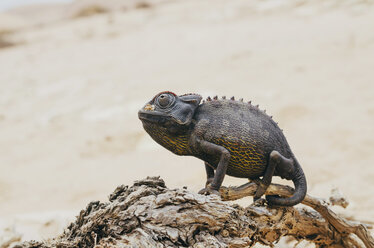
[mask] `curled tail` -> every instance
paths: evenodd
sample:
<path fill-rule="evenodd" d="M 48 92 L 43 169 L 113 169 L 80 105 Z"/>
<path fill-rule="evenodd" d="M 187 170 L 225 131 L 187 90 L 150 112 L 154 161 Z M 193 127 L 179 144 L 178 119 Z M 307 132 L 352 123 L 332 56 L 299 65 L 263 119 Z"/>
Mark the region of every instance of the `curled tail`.
<path fill-rule="evenodd" d="M 307 190 L 307 184 L 305 176 L 303 171 L 300 165 L 295 158 L 293 158 L 295 163 L 295 171 L 292 180 L 294 184 L 295 188 L 294 194 L 291 197 L 285 198 L 273 195 L 268 195 L 267 194 L 266 199 L 270 205 L 287 206 L 292 206 L 297 204 L 301 202 L 304 198 L 306 194 Z"/>

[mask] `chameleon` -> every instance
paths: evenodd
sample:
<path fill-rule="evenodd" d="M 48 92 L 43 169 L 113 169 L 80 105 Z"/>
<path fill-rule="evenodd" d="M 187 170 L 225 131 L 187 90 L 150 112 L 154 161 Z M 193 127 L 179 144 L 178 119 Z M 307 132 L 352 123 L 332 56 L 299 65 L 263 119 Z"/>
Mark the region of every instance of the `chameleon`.
<path fill-rule="evenodd" d="M 200 194 L 213 194 L 220 195 L 219 190 L 226 175 L 253 180 L 257 180 L 258 186 L 253 198 L 255 203 L 264 195 L 274 176 L 293 181 L 295 188 L 292 196 L 285 198 L 275 195 L 265 195 L 266 201 L 269 205 L 286 206 L 292 206 L 298 204 L 304 199 L 307 189 L 306 178 L 302 169 L 295 157 L 281 129 L 274 120 L 257 106 L 244 102 L 243 99 L 237 100 L 233 97 L 227 100 L 224 96 L 220 99 L 216 96 L 202 101 L 202 95 L 191 93 L 177 96 L 174 92 L 164 91 L 155 96 L 139 110 L 138 115 L 146 132 L 159 144 L 175 154 L 183 156 L 193 156 L 204 161 L 207 178 L 205 188 L 199 191 Z"/>

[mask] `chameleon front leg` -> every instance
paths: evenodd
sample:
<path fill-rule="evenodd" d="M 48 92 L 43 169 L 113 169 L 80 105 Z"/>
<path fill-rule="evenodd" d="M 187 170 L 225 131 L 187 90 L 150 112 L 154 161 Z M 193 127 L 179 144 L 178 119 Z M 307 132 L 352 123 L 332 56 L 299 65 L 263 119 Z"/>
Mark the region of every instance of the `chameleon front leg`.
<path fill-rule="evenodd" d="M 210 163 L 205 162 L 205 166 L 207 177 L 206 185 L 205 185 L 206 187 L 213 182 L 214 176 L 215 175 L 213 167 L 209 164 Z"/>
<path fill-rule="evenodd" d="M 219 162 L 216 169 L 216 173 L 214 174 L 212 182 L 203 189 L 198 192 L 201 194 L 214 194 L 219 195 L 219 188 L 221 187 L 228 165 L 229 160 L 231 156 L 228 150 L 223 147 L 206 141 L 199 138 L 195 136 L 192 140 L 194 144 L 195 149 L 203 153 L 219 157 Z"/>

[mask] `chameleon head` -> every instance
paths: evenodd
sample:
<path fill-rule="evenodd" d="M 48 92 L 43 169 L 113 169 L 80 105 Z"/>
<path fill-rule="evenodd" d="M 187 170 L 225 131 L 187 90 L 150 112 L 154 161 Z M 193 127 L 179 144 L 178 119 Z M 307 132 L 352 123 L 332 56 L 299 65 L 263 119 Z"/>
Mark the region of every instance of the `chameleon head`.
<path fill-rule="evenodd" d="M 162 125 L 166 127 L 170 125 L 180 125 L 187 126 L 191 123 L 194 113 L 200 102 L 202 98 L 199 94 L 188 94 L 180 96 L 168 91 L 164 91 L 156 95 L 152 100 L 145 104 L 145 106 L 139 110 L 138 115 L 139 119 L 143 122 L 143 125 L 152 124 Z"/>

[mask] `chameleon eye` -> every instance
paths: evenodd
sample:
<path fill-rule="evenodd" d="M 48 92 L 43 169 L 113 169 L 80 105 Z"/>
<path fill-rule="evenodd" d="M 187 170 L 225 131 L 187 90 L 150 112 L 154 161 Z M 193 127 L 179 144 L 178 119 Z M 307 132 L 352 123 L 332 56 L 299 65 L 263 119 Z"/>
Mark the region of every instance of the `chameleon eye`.
<path fill-rule="evenodd" d="M 158 97 L 157 101 L 159 106 L 163 108 L 165 108 L 169 106 L 170 106 L 173 101 L 172 96 L 171 96 L 168 94 L 162 94 Z"/>

